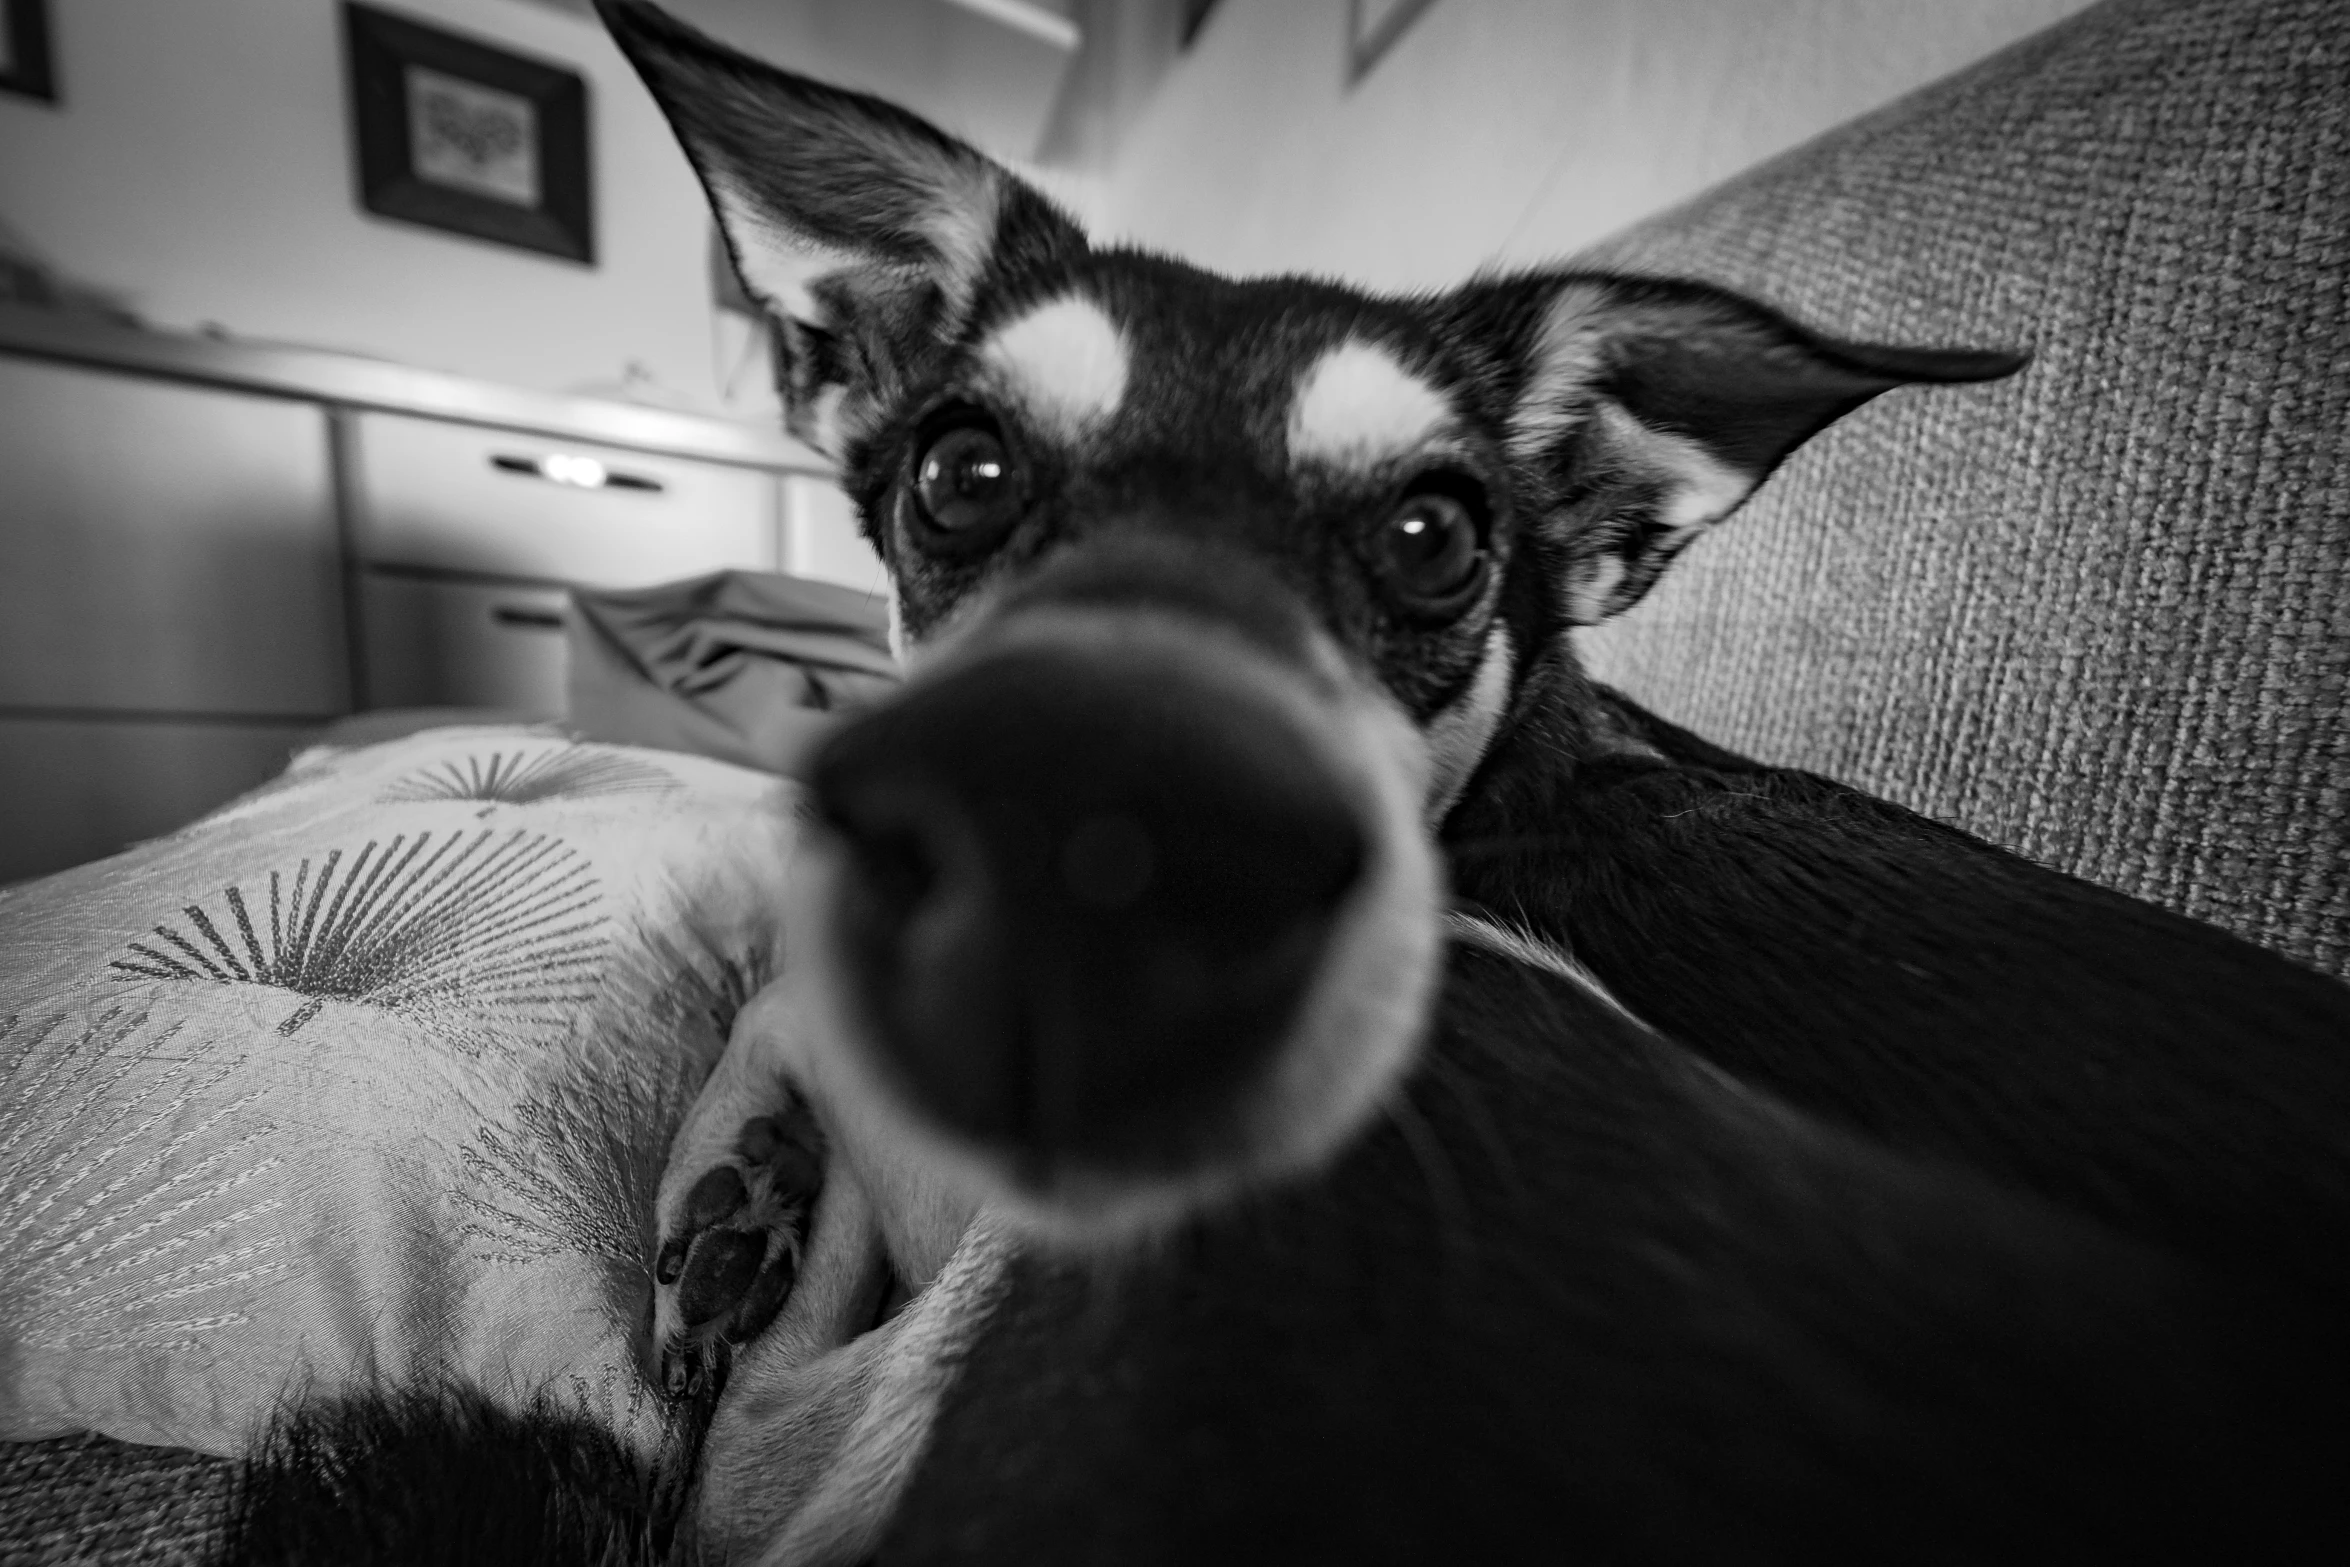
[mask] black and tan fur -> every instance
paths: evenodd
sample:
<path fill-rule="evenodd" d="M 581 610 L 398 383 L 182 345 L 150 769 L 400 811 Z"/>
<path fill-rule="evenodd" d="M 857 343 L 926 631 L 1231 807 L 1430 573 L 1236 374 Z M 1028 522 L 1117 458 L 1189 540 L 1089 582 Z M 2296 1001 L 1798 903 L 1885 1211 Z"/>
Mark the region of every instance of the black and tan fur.
<path fill-rule="evenodd" d="M 815 766 L 813 870 L 794 890 L 787 975 L 752 1007 L 671 1154 L 651 1354 L 681 1397 L 723 1381 L 681 1550 L 736 1561 L 1787 1560 L 2330 1554 L 2342 1541 L 2345 1376 L 2336 1327 L 2350 1286 L 2350 994 L 2219 932 L 2080 883 L 1834 783 L 1729 756 L 1585 678 L 1570 633 L 1621 611 L 1816 431 L 1894 386 L 2006 376 L 2018 356 L 1842 343 L 1702 285 L 1541 270 L 1399 300 L 1305 279 L 1228 280 L 1159 256 L 1099 246 L 1016 178 L 898 109 L 746 61 L 634 0 L 603 0 L 604 16 L 678 128 L 752 289 L 787 341 L 792 425 L 834 455 L 891 575 L 906 695 L 839 734 Z M 742 1130 L 804 1099 L 828 1159 L 811 1228 L 765 1250 L 735 1239 L 787 1205 Z M 983 492 L 938 490 L 941 451 L 984 452 Z"/>

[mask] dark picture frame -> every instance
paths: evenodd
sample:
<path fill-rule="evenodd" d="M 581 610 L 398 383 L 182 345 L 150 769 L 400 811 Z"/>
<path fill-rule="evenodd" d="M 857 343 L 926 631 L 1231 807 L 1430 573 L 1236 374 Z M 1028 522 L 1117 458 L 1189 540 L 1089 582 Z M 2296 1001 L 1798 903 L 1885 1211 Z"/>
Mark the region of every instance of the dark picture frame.
<path fill-rule="evenodd" d="M 594 265 L 595 255 L 586 82 L 578 72 L 351 0 L 343 6 L 351 114 L 360 201 L 365 210 L 381 216 Z"/>
<path fill-rule="evenodd" d="M 1188 52 L 1197 40 L 1220 0 L 1182 0 L 1179 31 L 1179 48 Z"/>
<path fill-rule="evenodd" d="M 1430 6 L 1434 0 L 1392 0 L 1382 13 L 1373 13 L 1362 0 L 1349 0 L 1347 78 L 1348 88 L 1360 83 Z"/>
<path fill-rule="evenodd" d="M 55 104 L 58 98 L 48 13 L 47 0 L 0 0 L 0 90 Z"/>

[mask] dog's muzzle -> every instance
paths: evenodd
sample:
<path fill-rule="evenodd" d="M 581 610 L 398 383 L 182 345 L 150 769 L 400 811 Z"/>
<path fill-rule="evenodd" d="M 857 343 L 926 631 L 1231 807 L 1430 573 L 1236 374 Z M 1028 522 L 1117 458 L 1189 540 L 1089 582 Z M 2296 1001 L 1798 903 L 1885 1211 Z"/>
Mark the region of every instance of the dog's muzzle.
<path fill-rule="evenodd" d="M 1292 598 L 1254 567 L 1193 549 L 1091 546 L 1011 595 L 890 704 L 845 728 L 818 755 L 811 779 L 816 814 L 839 842 L 822 943 L 852 1038 L 877 1086 L 1034 1199 L 1076 1208 L 1150 1189 L 1202 1190 L 1316 1158 L 1365 1115 L 1416 1039 L 1434 943 L 1436 875 L 1418 820 L 1421 763 L 1409 725 L 1341 663 Z"/>

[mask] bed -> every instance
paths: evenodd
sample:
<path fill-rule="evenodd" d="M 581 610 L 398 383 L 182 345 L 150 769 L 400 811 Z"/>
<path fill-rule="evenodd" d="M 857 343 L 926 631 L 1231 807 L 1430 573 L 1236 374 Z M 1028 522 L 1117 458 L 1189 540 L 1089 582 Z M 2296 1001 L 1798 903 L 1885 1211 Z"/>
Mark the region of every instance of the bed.
<path fill-rule="evenodd" d="M 601 1428 L 647 1468 L 668 1468 L 697 1438 L 697 1414 L 655 1393 L 639 1368 L 650 1208 L 672 1132 L 725 1042 L 734 1013 L 780 966 L 776 889 L 791 875 L 798 761 L 827 727 L 895 686 L 884 616 L 872 597 L 835 584 L 768 573 L 723 572 L 655 588 L 576 593 L 569 611 L 571 713 L 563 723 L 449 709 L 368 712 L 328 727 L 276 779 L 177 831 L 97 863 L 0 891 L 0 1190 L 0 1433 L 7 1464 L 9 1551 L 83 1553 L 76 1486 L 30 1485 L 46 1475 L 104 1476 L 109 1514 L 150 1475 L 162 1486 L 143 1538 L 169 1558 L 203 1548 L 213 1524 L 163 1499 L 206 1494 L 286 1407 L 376 1385 L 466 1388 L 513 1412 L 555 1407 Z"/>
<path fill-rule="evenodd" d="M 644 677 L 574 703 L 575 733 L 525 724 L 343 734 L 270 786 L 175 836 L 0 898 L 0 945 L 34 974 L 0 1005 L 0 1325 L 0 1558 L 193 1562 L 215 1548 L 234 1455 L 301 1359 L 307 1377 L 484 1372 L 516 1398 L 555 1392 L 649 1455 L 687 1439 L 632 1379 L 630 1304 L 643 1272 L 643 1201 L 679 1106 L 777 953 L 759 889 L 790 873 L 789 771 L 827 716 L 887 689 L 886 646 L 868 617 L 860 653 L 809 679 L 722 584 L 580 620 L 585 652 Z M 1601 246 L 1596 263 L 1710 278 L 1868 338 L 2028 343 L 2034 371 L 1985 397 L 1890 399 L 1817 441 L 1639 612 L 1592 640 L 1599 672 L 1727 746 L 1841 776 L 2087 877 L 2220 924 L 2321 970 L 2350 977 L 2350 380 L 2341 369 L 2350 331 L 2350 16 L 2331 0 L 2114 0 Z M 443 943 L 492 936 L 511 986 L 462 1002 L 436 980 L 436 948 L 358 892 L 383 863 L 434 852 L 506 901 L 440 914 Z M 347 1039 L 370 1091 L 414 1096 L 401 1122 L 346 1094 L 290 1146 L 253 1129 L 298 1120 L 270 1087 Z M 364 1169 L 364 1213 L 323 1188 Z M 303 966 L 339 930 L 333 985 Z M 763 695 L 716 672 L 765 668 Z M 234 1045 L 189 1049 L 203 1027 Z"/>

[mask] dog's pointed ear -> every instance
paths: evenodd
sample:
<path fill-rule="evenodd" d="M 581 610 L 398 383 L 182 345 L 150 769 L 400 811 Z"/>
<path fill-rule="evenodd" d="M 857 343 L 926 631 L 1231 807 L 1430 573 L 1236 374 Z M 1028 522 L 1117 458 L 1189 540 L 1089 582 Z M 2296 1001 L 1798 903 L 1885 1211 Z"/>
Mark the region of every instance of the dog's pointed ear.
<path fill-rule="evenodd" d="M 1983 381 L 2013 374 L 2029 360 L 2019 353 L 1878 346 L 1824 338 L 1749 300 L 1703 285 L 1588 274 L 1547 274 L 1472 284 L 1453 298 L 1455 328 L 1497 355 L 1513 393 L 1508 415 L 1513 464 L 1532 478 L 1537 519 L 1564 570 L 1560 588 L 1570 621 L 1594 625 L 1636 604 L 1682 549 L 1737 508 L 1805 440 L 1883 391 L 1908 383 Z"/>
<path fill-rule="evenodd" d="M 795 432 L 834 456 L 964 324 L 979 282 L 1010 248 L 1030 259 L 1061 247 L 1085 248 L 1082 231 L 1050 202 L 983 154 L 894 105 L 775 68 L 705 36 L 645 0 L 596 0 L 599 14 L 671 123 L 707 193 L 739 277 L 782 329 L 787 419 Z"/>

